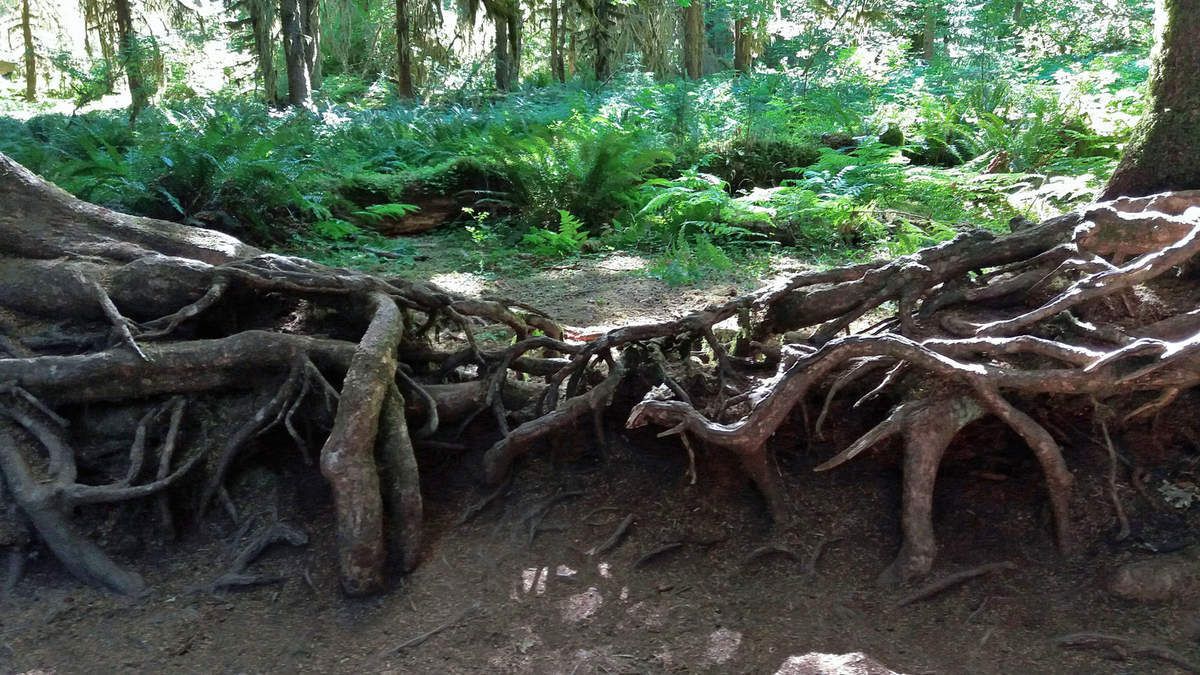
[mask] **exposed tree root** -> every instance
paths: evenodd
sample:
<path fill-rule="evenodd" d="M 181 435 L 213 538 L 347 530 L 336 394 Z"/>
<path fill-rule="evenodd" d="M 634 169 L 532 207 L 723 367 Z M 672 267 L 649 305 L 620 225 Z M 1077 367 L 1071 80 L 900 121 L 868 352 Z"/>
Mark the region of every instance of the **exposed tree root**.
<path fill-rule="evenodd" d="M 1108 650 L 1116 654 L 1119 658 L 1126 659 L 1135 656 L 1140 656 L 1163 661 L 1191 673 L 1200 673 L 1200 664 L 1191 661 L 1175 651 L 1160 645 L 1141 641 L 1136 639 L 1099 633 L 1079 633 L 1059 637 L 1055 641 L 1060 647 L 1074 649 L 1091 649 Z"/>
<path fill-rule="evenodd" d="M 961 571 L 929 584 L 898 600 L 895 605 L 898 608 L 931 598 L 949 589 L 962 584 L 972 579 L 994 573 L 1016 569 L 1016 565 L 1008 561 L 984 565 Z"/>
<path fill-rule="evenodd" d="M 779 524 L 796 516 L 776 460 L 774 434 L 819 409 L 810 437 L 837 438 L 849 429 L 866 431 L 816 468 L 829 471 L 894 438 L 903 444 L 902 544 L 885 579 L 906 580 L 928 574 L 934 562 L 933 492 L 940 464 L 960 431 L 974 422 L 1007 426 L 1029 447 L 1041 467 L 1058 542 L 1065 552 L 1076 544 L 1071 518 L 1073 476 L 1063 450 L 1029 405 L 1109 406 L 1104 431 L 1151 420 L 1200 382 L 1200 311 L 1179 293 L 1145 310 L 1200 251 L 1200 192 L 1102 203 L 1004 236 L 978 231 L 896 260 L 809 272 L 674 320 L 620 328 L 584 341 L 569 340 L 551 318 L 516 300 L 460 297 L 424 283 L 373 276 L 258 251 L 224 235 L 115 213 L 77 201 L 0 156 L 0 321 L 0 470 L 6 487 L 0 509 L 17 508 L 43 543 L 75 577 L 123 593 L 140 593 L 145 584 L 80 532 L 97 505 L 150 499 L 169 539 L 178 527 L 173 505 L 200 519 L 215 500 L 236 520 L 236 475 L 263 455 L 320 447 L 320 471 L 332 488 L 342 587 L 353 595 L 387 588 L 389 569 L 410 570 L 420 562 L 424 522 L 420 480 L 422 449 L 463 447 L 490 433 L 481 472 L 491 485 L 506 481 L 516 460 L 587 423 L 604 448 L 606 412 L 615 402 L 642 397 L 627 414 L 627 428 L 658 427 L 662 437 L 679 436 L 694 481 L 710 452 L 732 452 Z M 96 450 L 104 414 L 128 451 Z M 488 344 L 474 333 L 483 324 L 505 328 L 514 339 Z M 736 318 L 741 332 L 727 342 L 716 324 Z M 627 519 L 598 550 L 618 545 L 631 521 Z M 505 491 L 503 487 L 464 513 L 463 523 Z M 639 566 L 685 544 L 678 542 L 644 556 Z M 546 510 L 530 518 L 533 536 Z"/>

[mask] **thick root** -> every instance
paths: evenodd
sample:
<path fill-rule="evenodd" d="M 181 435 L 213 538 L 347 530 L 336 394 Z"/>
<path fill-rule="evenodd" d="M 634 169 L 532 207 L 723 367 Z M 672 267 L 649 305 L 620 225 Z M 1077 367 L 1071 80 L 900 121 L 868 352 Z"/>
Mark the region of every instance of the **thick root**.
<path fill-rule="evenodd" d="M 332 487 L 342 587 L 355 596 L 386 588 L 389 557 L 401 571 L 419 563 L 424 519 L 415 441 L 433 447 L 459 444 L 467 427 L 498 439 L 484 454 L 482 472 L 490 484 L 506 479 L 514 462 L 550 436 L 588 421 L 603 445 L 606 413 L 620 389 L 660 384 L 628 413 L 627 427 L 657 425 L 691 452 L 700 446 L 734 454 L 779 523 L 793 515 L 770 439 L 814 398 L 822 403 L 816 434 L 823 434 L 831 407 L 861 416 L 869 400 L 891 401 L 892 413 L 818 469 L 834 469 L 893 435 L 904 439 L 903 544 L 887 576 L 902 581 L 927 573 L 933 564 L 932 491 L 945 449 L 965 425 L 988 414 L 1006 423 L 1031 447 L 1045 475 L 1059 543 L 1066 551 L 1074 544 L 1069 507 L 1073 477 L 1054 437 L 1018 406 L 1040 394 L 1087 402 L 1139 394 L 1140 404 L 1113 417 L 1133 425 L 1164 410 L 1200 381 L 1200 310 L 1181 301 L 1152 313 L 1139 312 L 1140 293 L 1163 283 L 1200 253 L 1200 198 L 1188 192 L 1097 205 L 1005 236 L 979 231 L 896 260 L 808 272 L 671 321 L 625 327 L 573 342 L 551 318 L 516 301 L 460 297 L 424 283 L 327 268 L 305 260 L 265 254 L 224 235 L 115 213 L 74 199 L 0 156 L 0 248 L 0 471 L 17 507 L 27 515 L 41 540 L 80 579 L 124 593 L 139 593 L 145 584 L 72 528 L 72 507 L 151 498 L 167 531 L 175 529 L 168 493 L 188 473 L 203 467 L 201 509 L 218 498 L 237 516 L 225 485 L 267 430 L 278 429 L 302 451 L 321 442 L 320 470 Z M 82 419 L 80 407 L 135 407 L 129 454 L 97 470 L 111 482 L 87 486 L 76 481 L 80 456 L 59 430 Z M 184 420 L 203 404 L 237 413 L 191 435 Z M 506 326 L 517 340 L 498 349 L 475 338 L 480 323 Z M 726 344 L 716 324 L 737 318 L 740 335 Z M 212 448 L 192 436 L 218 439 Z"/>

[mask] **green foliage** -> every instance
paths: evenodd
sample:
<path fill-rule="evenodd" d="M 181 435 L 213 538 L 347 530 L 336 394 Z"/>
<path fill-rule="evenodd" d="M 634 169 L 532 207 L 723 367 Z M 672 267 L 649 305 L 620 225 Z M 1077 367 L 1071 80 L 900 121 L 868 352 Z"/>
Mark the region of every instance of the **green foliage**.
<path fill-rule="evenodd" d="M 353 211 L 352 215 L 372 226 L 381 225 L 388 221 L 398 221 L 411 214 L 420 210 L 419 206 L 403 203 L 385 203 L 368 206 L 364 209 Z"/>
<path fill-rule="evenodd" d="M 320 237 L 336 241 L 346 239 L 361 232 L 360 228 L 351 223 L 341 219 L 333 218 L 330 219 L 318 221 L 312 225 L 312 230 L 314 234 Z"/>
<path fill-rule="evenodd" d="M 841 25 L 829 3 L 785 3 L 778 11 L 806 18 L 794 38 L 769 40 L 759 61 L 772 71 L 735 76 L 722 72 L 698 81 L 659 80 L 633 69 L 617 70 L 609 82 L 528 83 L 519 93 L 493 98 L 479 75 L 457 71 L 451 55 L 422 67 L 461 84 L 433 88 L 422 105 L 394 101 L 379 71 L 392 68 L 387 44 L 353 27 L 379 24 L 388 6 L 349 5 L 330 17 L 333 32 L 347 31 L 348 42 L 334 49 L 316 111 L 275 112 L 243 94 L 196 97 L 186 68 L 174 61 L 153 75 L 166 86 L 159 106 L 146 111 L 132 128 L 120 111 L 0 119 L 0 150 L 85 199 L 130 212 L 222 229 L 252 241 L 342 264 L 401 267 L 407 254 L 373 231 L 441 199 L 440 209 L 468 208 L 458 235 L 450 240 L 471 267 L 485 271 L 574 255 L 598 245 L 636 249 L 656 259 L 652 274 L 677 284 L 736 270 L 731 260 L 763 255 L 777 242 L 817 259 L 905 253 L 952 236 L 963 227 L 1002 228 L 1035 201 L 1049 212 L 1076 204 L 1109 172 L 1134 120 L 1143 112 L 1144 40 L 1124 22 L 1107 32 L 1082 26 L 1073 37 L 1065 28 L 1080 11 L 1063 2 L 1027 2 L 1023 46 L 1012 39 L 1013 15 L 1000 4 L 943 7 L 938 35 L 953 35 L 954 59 L 939 54 L 929 63 L 908 49 L 908 30 L 923 27 L 923 14 L 906 2 L 885 13 L 874 0 Z M 80 105 L 101 97 L 124 75 L 103 61 L 75 63 L 59 59 Z M 825 133 L 853 137 L 858 147 L 821 148 Z M 706 3 L 712 16 L 730 18 L 740 5 L 723 1 Z M 1066 48 L 1034 49 L 1035 36 Z M 529 36 L 528 51 L 542 50 L 541 37 Z M 1012 197 L 1015 191 L 1036 192 L 1023 203 Z M 1103 45 L 1125 45 L 1122 52 L 1099 52 Z M 635 20 L 638 8 L 621 3 Z"/>
<path fill-rule="evenodd" d="M 728 192 L 726 183 L 713 175 L 690 172 L 675 180 L 655 179 L 647 182 L 643 188 L 644 204 L 635 216 L 635 221 L 641 225 L 640 233 L 650 241 L 673 249 L 701 235 L 712 241 L 724 243 L 742 243 L 759 238 L 772 226 L 770 216 L 765 210 L 735 199 Z"/>
<path fill-rule="evenodd" d="M 733 269 L 734 264 L 726 252 L 714 243 L 706 234 L 696 234 L 691 239 L 679 239 L 667 253 L 654 262 L 649 271 L 651 276 L 672 285 L 696 283 L 718 273 L 728 272 Z"/>
<path fill-rule="evenodd" d="M 539 257 L 556 257 L 563 258 L 579 254 L 584 244 L 588 239 L 588 234 L 580 220 L 566 210 L 559 210 L 560 220 L 557 231 L 546 228 L 532 228 L 522 239 L 522 243 L 527 246 L 532 254 Z"/>
<path fill-rule="evenodd" d="M 645 130 L 629 130 L 618 121 L 573 114 L 569 119 L 553 123 L 535 132 L 522 134 L 506 128 L 495 129 L 488 139 L 485 157 L 497 177 L 508 187 L 487 197 L 492 204 L 517 210 L 528 223 L 540 224 L 553 221 L 564 210 L 576 215 L 590 230 L 597 231 L 633 201 L 640 185 L 657 170 L 672 161 L 672 154 L 661 147 L 659 139 Z"/>

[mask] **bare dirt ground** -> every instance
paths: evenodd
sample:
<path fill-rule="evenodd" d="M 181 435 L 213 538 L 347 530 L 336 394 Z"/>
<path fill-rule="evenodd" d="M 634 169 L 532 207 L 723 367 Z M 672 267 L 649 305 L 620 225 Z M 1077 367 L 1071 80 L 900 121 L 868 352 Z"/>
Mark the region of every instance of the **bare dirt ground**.
<path fill-rule="evenodd" d="M 589 426 L 519 463 L 514 479 L 488 505 L 464 523 L 461 515 L 490 492 L 474 480 L 484 438 L 465 453 L 427 453 L 421 457 L 427 514 L 427 551 L 422 565 L 381 598 L 349 601 L 338 594 L 328 493 L 314 466 L 264 453 L 231 490 L 247 527 L 214 512 L 172 545 L 149 523 L 138 541 L 102 536 L 123 519 L 149 519 L 151 511 L 125 507 L 91 527 L 108 549 L 144 574 L 154 590 L 144 599 L 122 599 L 80 586 L 46 555 L 35 557 L 23 582 L 0 602 L 0 672 L 229 672 L 558 673 L 777 672 L 793 655 L 861 653 L 904 673 L 1142 673 L 1183 671 L 1144 656 L 1110 661 L 1103 652 L 1062 650 L 1053 640 L 1065 634 L 1093 631 L 1140 638 L 1200 661 L 1197 606 L 1184 597 L 1159 605 L 1136 605 L 1107 595 L 1103 581 L 1117 565 L 1194 542 L 1196 514 L 1161 503 L 1156 492 L 1120 491 L 1132 518 L 1133 536 L 1118 545 L 1107 483 L 1106 450 L 1085 438 L 1066 450 L 1078 481 L 1075 503 L 1087 547 L 1076 559 L 1064 560 L 1055 552 L 1041 476 L 1029 450 L 996 424 L 978 423 L 964 433 L 945 463 L 935 505 L 941 547 L 933 579 L 985 563 L 1011 561 L 1014 569 L 982 577 L 905 607 L 896 606 L 914 588 L 882 589 L 874 581 L 899 546 L 897 451 L 876 452 L 828 475 L 810 469 L 838 450 L 855 429 L 838 429 L 826 442 L 782 433 L 775 439 L 797 517 L 788 529 L 772 528 L 758 496 L 719 455 L 700 454 L 695 485 L 688 478 L 686 455 L 677 443 L 619 431 L 622 420 L 613 418 L 606 448 L 596 448 Z M 506 280 L 440 271 L 447 286 L 522 299 L 586 330 L 679 314 L 730 294 L 731 282 L 678 290 L 636 273 L 637 259 L 610 255 Z M 241 591 L 211 592 L 205 587 L 228 567 L 240 546 L 276 515 L 308 532 L 309 546 L 274 548 L 251 569 L 281 580 Z M 1193 470 L 1187 456 L 1167 452 L 1151 473 L 1178 482 Z M 597 550 L 630 515 L 628 533 L 603 552 Z M 829 662 L 812 672 L 864 672 Z M 769 544 L 782 550 L 757 556 Z"/>

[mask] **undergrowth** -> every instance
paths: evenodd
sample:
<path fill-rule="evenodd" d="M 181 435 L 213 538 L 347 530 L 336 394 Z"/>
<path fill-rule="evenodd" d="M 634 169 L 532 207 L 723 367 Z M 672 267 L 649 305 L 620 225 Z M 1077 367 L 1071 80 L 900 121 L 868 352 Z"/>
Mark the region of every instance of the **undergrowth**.
<path fill-rule="evenodd" d="M 1003 230 L 1012 217 L 1035 215 L 1006 196 L 1024 186 L 1052 183 L 1058 175 L 1085 187 L 1060 194 L 1053 208 L 1069 208 L 1107 177 L 1139 111 L 1137 59 L 1110 55 L 1036 64 L 1000 78 L 943 63 L 908 67 L 880 80 L 854 77 L 812 87 L 787 74 L 717 75 L 696 83 L 654 81 L 643 75 L 622 75 L 602 89 L 577 83 L 531 89 L 494 102 L 438 101 L 415 107 L 362 93 L 370 88 L 338 79 L 318 111 L 277 112 L 244 97 L 230 96 L 170 103 L 145 112 L 131 128 L 120 112 L 33 116 L 23 121 L 0 117 L 0 150 L 79 197 L 120 210 L 225 230 L 256 243 L 342 265 L 399 268 L 412 256 L 408 246 L 387 234 L 413 217 L 440 209 L 467 231 L 463 252 L 475 269 L 501 267 L 516 257 L 534 262 L 611 248 L 641 251 L 656 259 L 652 273 L 674 283 L 730 272 L 740 251 L 785 246 L 810 259 L 831 260 L 909 253 L 972 226 Z"/>

